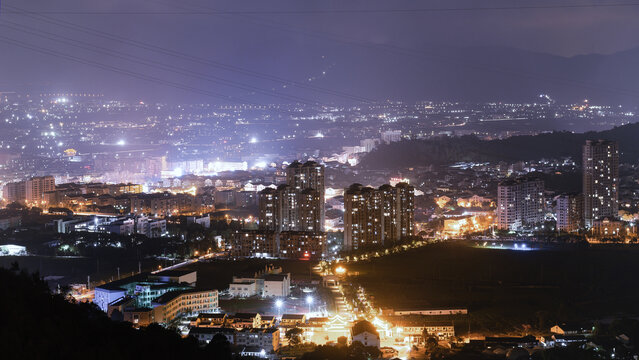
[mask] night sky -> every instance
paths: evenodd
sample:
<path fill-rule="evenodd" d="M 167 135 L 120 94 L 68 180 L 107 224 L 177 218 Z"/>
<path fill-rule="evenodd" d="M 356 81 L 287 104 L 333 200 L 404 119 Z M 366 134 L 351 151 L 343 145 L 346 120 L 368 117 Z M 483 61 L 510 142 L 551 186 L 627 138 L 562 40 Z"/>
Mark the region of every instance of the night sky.
<path fill-rule="evenodd" d="M 352 95 L 363 87 L 382 87 L 387 80 L 381 76 L 378 84 L 363 83 L 361 79 L 374 78 L 388 68 L 435 68 L 446 62 L 449 56 L 472 65 L 474 49 L 515 49 L 550 54 L 554 60 L 584 54 L 614 54 L 639 47 L 639 6 L 600 6 L 623 3 L 616 1 L 379 1 L 298 1 L 113 0 L 109 1 L 65 0 L 33 0 L 27 1 L 3 0 L 0 18 L 0 91 L 39 91 L 60 90 L 105 92 L 111 95 L 137 98 L 222 99 L 232 95 L 234 101 L 284 102 L 293 94 L 313 99 L 313 91 L 294 91 L 284 80 L 331 88 Z M 381 91 L 360 95 L 378 98 L 403 96 L 399 93 Z M 542 7 L 547 5 L 568 7 L 476 10 L 480 7 Z M 435 89 L 418 87 L 410 89 L 426 96 L 435 96 Z M 349 85 L 347 76 L 354 68 L 361 72 Z M 344 96 L 334 96 L 327 101 L 354 100 Z M 425 52 L 431 58 L 416 57 L 414 52 Z M 136 43 L 125 43 L 113 36 L 126 38 Z M 274 90 L 284 96 L 263 94 Z M 14 14 L 27 9 L 34 14 Z M 453 87 L 446 96 L 453 96 L 457 90 Z M 573 5 L 595 5 L 591 7 L 570 7 Z M 159 69 L 142 62 L 154 62 Z M 87 28 L 101 32 L 89 34 Z M 424 82 L 431 76 L 422 73 Z"/>

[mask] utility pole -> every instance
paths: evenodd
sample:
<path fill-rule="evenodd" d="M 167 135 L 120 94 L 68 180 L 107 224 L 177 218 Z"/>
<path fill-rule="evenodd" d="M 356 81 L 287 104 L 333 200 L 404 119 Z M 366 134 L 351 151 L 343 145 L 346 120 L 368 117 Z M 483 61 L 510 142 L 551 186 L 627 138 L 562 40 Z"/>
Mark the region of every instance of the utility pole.
<path fill-rule="evenodd" d="M 141 273 L 141 263 L 139 260 L 138 267 L 138 273 Z"/>
<path fill-rule="evenodd" d="M 120 269 L 121 268 L 117 267 L 118 280 L 120 280 Z"/>

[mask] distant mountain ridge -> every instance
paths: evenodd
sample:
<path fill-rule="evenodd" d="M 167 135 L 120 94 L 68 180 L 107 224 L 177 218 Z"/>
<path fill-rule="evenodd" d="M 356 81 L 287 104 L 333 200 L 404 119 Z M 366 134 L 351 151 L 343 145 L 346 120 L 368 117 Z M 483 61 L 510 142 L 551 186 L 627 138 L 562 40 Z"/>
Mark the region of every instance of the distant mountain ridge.
<path fill-rule="evenodd" d="M 333 82 L 330 86 L 341 86 L 341 90 L 355 92 L 373 98 L 447 100 L 472 101 L 483 102 L 487 101 L 518 102 L 534 101 L 534 96 L 545 92 L 562 103 L 576 102 L 588 98 L 596 103 L 638 105 L 639 93 L 639 72 L 636 67 L 639 62 L 639 48 L 608 55 L 582 55 L 571 57 L 564 57 L 509 48 L 482 48 L 447 49 L 442 51 L 435 49 L 411 52 L 410 56 L 383 54 L 371 59 L 355 50 L 353 57 L 361 57 L 362 66 L 357 68 L 338 63 L 335 70 L 338 79 L 350 79 L 350 86 Z"/>
<path fill-rule="evenodd" d="M 319 46 L 312 42 L 302 42 L 292 46 L 282 46 L 275 49 L 276 57 L 242 57 L 237 65 L 250 70 L 376 101 L 392 100 L 413 101 L 429 100 L 438 101 L 486 102 L 533 102 L 540 93 L 548 94 L 561 103 L 579 102 L 587 98 L 598 104 L 639 106 L 639 47 L 608 55 L 582 55 L 567 57 L 503 47 L 480 47 L 464 48 L 442 47 L 403 48 L 385 44 L 326 44 Z M 122 96 L 163 97 L 193 101 L 199 95 L 140 81 L 52 58 L 60 71 L 52 72 L 40 65 L 47 57 L 24 58 L 26 71 L 14 71 L 16 59 L 0 59 L 0 83 L 0 89 L 26 91 L 78 89 Z M 189 64 L 196 71 L 221 76 L 269 91 L 276 88 L 279 94 L 294 95 L 322 103 L 354 103 L 351 97 L 312 91 L 292 84 L 284 88 L 263 78 L 211 69 L 205 66 Z M 195 79 L 157 72 L 158 78 L 181 82 L 197 88 L 210 89 L 239 99 L 265 103 L 286 102 L 288 100 L 259 93 L 250 95 L 244 90 L 226 87 Z M 238 60 L 221 53 L 219 61 L 233 63 Z M 207 98 L 207 102 L 217 103 L 224 100 Z M 131 65 L 121 65 L 129 70 Z M 143 73 L 149 69 L 137 69 Z M 122 85 L 124 80 L 127 84 L 126 89 Z"/>
<path fill-rule="evenodd" d="M 639 158 L 639 147 L 636 142 L 639 137 L 639 123 L 634 123 L 599 132 L 576 133 L 564 132 L 556 132 L 530 136 L 516 136 L 501 140 L 481 140 L 474 136 L 467 136 L 451 138 L 443 137 L 424 140 L 409 140 L 380 146 L 364 157 L 358 166 L 365 169 L 399 169 L 416 166 L 433 165 L 445 165 L 463 161 L 488 162 L 504 161 L 509 162 L 566 157 L 571 156 L 577 163 L 581 163 L 582 147 L 587 139 L 604 139 L 613 140 L 619 143 L 621 162 L 636 162 Z"/>

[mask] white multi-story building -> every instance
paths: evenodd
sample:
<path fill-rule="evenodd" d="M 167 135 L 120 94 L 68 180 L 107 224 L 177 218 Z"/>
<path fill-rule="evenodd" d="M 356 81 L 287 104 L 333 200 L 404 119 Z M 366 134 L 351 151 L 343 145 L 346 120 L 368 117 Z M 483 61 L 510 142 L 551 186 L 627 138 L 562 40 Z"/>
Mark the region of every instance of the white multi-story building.
<path fill-rule="evenodd" d="M 381 135 L 381 140 L 387 144 L 389 144 L 393 142 L 399 142 L 401 139 L 401 130 L 390 130 L 383 132 Z"/>
<path fill-rule="evenodd" d="M 233 281 L 229 286 L 229 293 L 236 297 L 249 297 L 253 296 L 272 297 L 288 297 L 290 294 L 290 273 L 282 273 L 280 268 L 269 268 L 263 273 L 259 274 L 254 277 L 233 277 Z"/>
<path fill-rule="evenodd" d="M 279 329 L 275 328 L 259 329 L 254 328 L 250 329 L 246 328 L 241 330 L 236 333 L 235 341 L 235 345 L 242 346 L 253 347 L 253 346 L 265 351 L 267 353 L 272 353 L 280 348 L 280 336 Z"/>
<path fill-rule="evenodd" d="M 258 295 L 259 287 L 259 283 L 258 285 L 257 279 L 235 279 L 229 286 L 229 292 L 232 296 L 241 298 L 250 297 Z"/>
<path fill-rule="evenodd" d="M 379 142 L 379 140 L 377 139 L 365 139 L 360 141 L 360 146 L 363 147 L 365 152 L 370 152 L 376 147 Z"/>
<path fill-rule="evenodd" d="M 517 230 L 523 227 L 541 223 L 544 219 L 544 184 L 542 179 L 531 177 L 520 177 L 518 178 L 505 180 L 499 183 L 498 188 L 498 197 L 497 214 L 498 228 L 506 230 Z"/>
<path fill-rule="evenodd" d="M 117 285 L 106 284 L 95 288 L 94 298 L 93 303 L 97 305 L 102 311 L 107 312 L 110 304 L 125 297 L 128 291 Z"/>
<path fill-rule="evenodd" d="M 374 325 L 370 322 L 366 320 L 362 320 L 355 323 L 351 329 L 351 338 L 353 342 L 358 341 L 365 346 L 374 346 L 378 348 L 380 347 L 380 336 Z"/>
<path fill-rule="evenodd" d="M 263 292 L 263 297 L 288 297 L 290 294 L 290 274 L 286 273 L 284 274 L 268 274 L 263 276 L 264 285 Z"/>

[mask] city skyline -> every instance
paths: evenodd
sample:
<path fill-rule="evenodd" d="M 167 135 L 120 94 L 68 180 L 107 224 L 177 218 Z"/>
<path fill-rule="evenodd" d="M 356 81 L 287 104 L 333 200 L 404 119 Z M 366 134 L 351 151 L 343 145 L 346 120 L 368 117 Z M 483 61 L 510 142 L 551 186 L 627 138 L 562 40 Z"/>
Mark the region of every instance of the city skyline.
<path fill-rule="evenodd" d="M 84 0 L 0 1 L 0 294 L 0 359 L 52 359 L 383 360 L 521 360 L 558 359 L 636 360 L 639 356 L 639 151 L 639 21 L 639 2 L 606 0 L 538 0 L 324 1 Z"/>

